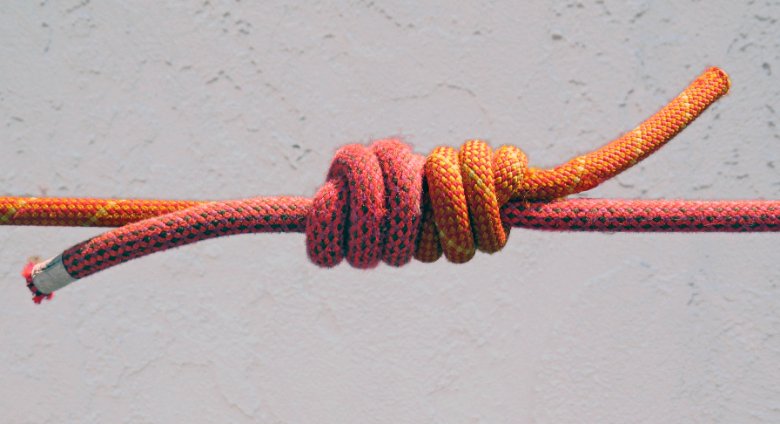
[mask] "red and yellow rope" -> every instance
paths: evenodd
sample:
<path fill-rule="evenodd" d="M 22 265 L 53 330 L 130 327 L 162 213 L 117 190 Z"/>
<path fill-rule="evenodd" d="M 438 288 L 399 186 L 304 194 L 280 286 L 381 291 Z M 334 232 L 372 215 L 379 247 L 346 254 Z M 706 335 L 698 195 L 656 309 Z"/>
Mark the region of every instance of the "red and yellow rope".
<path fill-rule="evenodd" d="M 77 198 L 40 198 L 0 197 L 0 225 L 33 226 L 101 227 L 118 227 L 146 219 L 203 204 L 211 202 L 185 201 L 148 200 L 81 199 Z"/>
<path fill-rule="evenodd" d="M 685 91 L 639 127 L 602 148 L 550 170 L 529 169 L 527 156 L 516 147 L 504 146 L 495 151 L 479 139 L 467 142 L 459 150 L 440 146 L 426 158 L 415 154 L 399 140 L 381 140 L 369 146 L 349 145 L 337 151 L 326 181 L 314 198 L 276 197 L 214 202 L 135 200 L 0 198 L 0 225 L 102 226 L 121 227 L 70 248 L 59 257 L 66 279 L 82 278 L 106 268 L 151 253 L 213 237 L 253 232 L 306 232 L 309 258 L 320 266 L 334 266 L 344 259 L 359 268 L 372 268 L 382 261 L 397 267 L 414 258 L 426 262 L 436 261 L 443 253 L 450 262 L 463 263 L 472 258 L 477 249 L 491 254 L 504 248 L 511 226 L 558 231 L 777 231 L 780 220 L 780 202 L 716 202 L 561 199 L 567 195 L 587 190 L 631 167 L 667 143 L 729 89 L 728 75 L 714 67 L 695 80 Z M 50 293 L 35 286 L 36 276 L 46 272 L 44 268 L 27 267 L 24 274 L 37 302 Z"/>

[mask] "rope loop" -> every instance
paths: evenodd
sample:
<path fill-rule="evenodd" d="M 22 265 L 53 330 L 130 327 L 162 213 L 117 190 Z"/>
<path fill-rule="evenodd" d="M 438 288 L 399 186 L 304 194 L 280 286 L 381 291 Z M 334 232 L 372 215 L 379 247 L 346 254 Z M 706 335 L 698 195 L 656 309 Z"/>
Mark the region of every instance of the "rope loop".
<path fill-rule="evenodd" d="M 345 146 L 338 150 L 331 164 L 325 185 L 318 190 L 307 218 L 306 229 L 308 257 L 317 265 L 328 267 L 335 266 L 345 258 L 354 267 L 368 269 L 376 267 L 381 259 L 392 266 L 400 266 L 409 262 L 413 255 L 422 214 L 422 168 L 424 157 L 412 153 L 410 147 L 395 138 L 375 142 L 369 147 L 354 144 Z"/>
<path fill-rule="evenodd" d="M 500 207 L 520 189 L 527 170 L 528 159 L 521 150 L 513 146 L 504 146 L 494 153 L 484 141 L 473 140 L 464 144 L 459 152 L 449 147 L 440 147 L 434 150 L 426 160 L 425 171 L 438 238 L 426 237 L 422 243 L 439 243 L 441 249 L 429 245 L 419 247 L 427 254 L 417 259 L 426 262 L 436 260 L 440 254 L 434 253 L 442 250 L 448 260 L 455 263 L 464 263 L 471 259 L 477 249 L 487 253 L 495 253 L 503 248 L 508 238 L 509 227 L 501 222 Z M 432 231 L 434 226 L 427 226 L 426 231 Z"/>
<path fill-rule="evenodd" d="M 307 251 L 310 259 L 319 266 L 333 267 L 345 258 L 353 266 L 365 269 L 376 267 L 381 260 L 393 266 L 405 265 L 414 257 L 425 262 L 435 261 L 443 254 L 453 263 L 464 263 L 471 259 L 477 249 L 492 254 L 502 249 L 508 239 L 509 227 L 501 222 L 500 208 L 521 188 L 528 161 L 524 153 L 516 147 L 504 146 L 494 153 L 484 141 L 474 140 L 464 143 L 459 152 L 449 147 L 438 147 L 428 158 L 412 153 L 410 147 L 395 138 L 375 142 L 369 147 L 353 144 L 339 149 L 332 162 L 325 185 L 318 190 L 307 218 Z"/>

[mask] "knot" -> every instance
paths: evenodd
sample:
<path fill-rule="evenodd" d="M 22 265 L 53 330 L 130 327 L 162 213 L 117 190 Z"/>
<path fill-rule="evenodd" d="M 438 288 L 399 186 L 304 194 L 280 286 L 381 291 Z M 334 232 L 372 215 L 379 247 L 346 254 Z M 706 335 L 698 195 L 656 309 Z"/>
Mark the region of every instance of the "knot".
<path fill-rule="evenodd" d="M 710 68 L 664 108 L 634 130 L 601 148 L 549 170 L 528 169 L 528 158 L 517 147 L 503 146 L 494 153 L 486 143 L 476 140 L 465 143 L 459 151 L 449 147 L 438 147 L 426 158 L 412 153 L 408 146 L 395 139 L 377 141 L 370 146 L 348 145 L 338 151 L 333 161 L 325 184 L 316 194 L 306 225 L 308 255 L 312 261 L 321 266 L 335 266 L 345 257 L 352 266 L 372 269 L 382 260 L 395 267 L 406 263 L 413 257 L 424 262 L 433 262 L 443 254 L 450 262 L 463 263 L 471 259 L 477 249 L 491 254 L 505 247 L 510 227 L 501 221 L 500 207 L 512 197 L 525 201 L 552 200 L 593 188 L 643 160 L 664 145 L 689 124 L 711 104 L 729 90 L 730 83 L 727 75 L 718 68 Z"/>
<path fill-rule="evenodd" d="M 443 253 L 451 262 L 462 263 L 471 259 L 477 249 L 490 253 L 498 252 L 506 243 L 510 227 L 501 223 L 499 208 L 520 188 L 527 169 L 527 158 L 520 149 L 505 145 L 494 154 L 487 144 L 478 140 L 468 141 L 458 152 L 449 147 L 438 147 L 427 159 L 411 152 L 409 146 L 395 139 L 375 141 L 370 147 L 352 144 L 339 149 L 332 162 L 325 185 L 318 190 L 307 218 L 307 251 L 310 259 L 319 266 L 333 267 L 345 258 L 353 266 L 364 269 L 376 267 L 380 260 L 394 266 L 400 266 L 409 262 L 413 256 L 424 262 L 436 261 Z"/>

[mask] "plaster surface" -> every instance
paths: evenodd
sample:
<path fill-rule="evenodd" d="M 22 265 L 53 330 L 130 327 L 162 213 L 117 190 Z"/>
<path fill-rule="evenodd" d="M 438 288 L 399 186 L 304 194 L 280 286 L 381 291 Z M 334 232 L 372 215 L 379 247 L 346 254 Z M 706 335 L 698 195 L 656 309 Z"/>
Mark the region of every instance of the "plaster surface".
<path fill-rule="evenodd" d="M 43 305 L 34 306 L 19 274 L 28 256 L 50 257 L 103 229 L 0 227 L 0 421 L 11 423 L 363 423 L 386 422 L 453 423 L 780 423 L 780 234 L 556 234 L 514 230 L 505 250 L 458 267 L 444 262 L 362 271 L 343 266 L 323 271 L 307 261 L 303 235 L 244 235 L 204 242 L 127 263 L 68 286 Z M 634 128 L 679 93 L 708 66 L 722 67 L 732 77 L 733 89 L 674 140 L 643 163 L 582 196 L 618 198 L 780 199 L 780 3 L 773 1 L 299 1 L 6 1 L 0 3 L 0 195 L 214 200 L 269 195 L 312 195 L 324 179 L 330 158 L 339 145 L 401 135 L 423 155 L 442 144 L 456 146 L 471 138 L 522 147 L 535 167 L 552 166 L 596 148 Z"/>

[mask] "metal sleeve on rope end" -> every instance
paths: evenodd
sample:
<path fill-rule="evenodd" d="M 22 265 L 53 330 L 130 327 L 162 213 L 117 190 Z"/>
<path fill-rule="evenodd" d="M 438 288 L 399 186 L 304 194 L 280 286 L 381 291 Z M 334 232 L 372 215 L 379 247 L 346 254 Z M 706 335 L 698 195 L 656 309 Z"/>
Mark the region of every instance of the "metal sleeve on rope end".
<path fill-rule="evenodd" d="M 70 284 L 77 280 L 69 274 L 65 268 L 62 258 L 62 253 L 55 257 L 43 262 L 34 265 L 30 273 L 31 282 L 38 291 L 44 294 L 49 294 Z"/>

